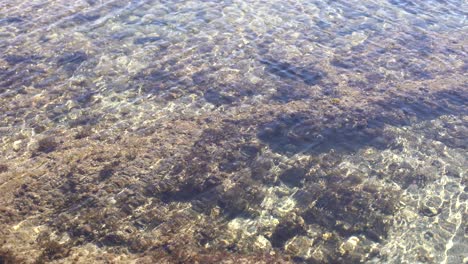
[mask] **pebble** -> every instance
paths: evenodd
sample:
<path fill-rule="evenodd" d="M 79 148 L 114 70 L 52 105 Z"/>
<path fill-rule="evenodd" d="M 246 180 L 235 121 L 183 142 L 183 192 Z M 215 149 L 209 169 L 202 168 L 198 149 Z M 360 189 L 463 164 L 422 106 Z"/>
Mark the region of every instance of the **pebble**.
<path fill-rule="evenodd" d="M 22 141 L 20 140 L 15 141 L 13 143 L 13 147 L 12 145 L 13 150 L 17 152 L 18 151 L 21 149 L 21 145 Z"/>
<path fill-rule="evenodd" d="M 255 244 L 255 246 L 261 249 L 271 248 L 271 244 L 269 240 L 264 237 L 263 235 L 259 235 L 256 240 L 254 244 Z"/>
<path fill-rule="evenodd" d="M 298 257 L 306 259 L 310 257 L 311 251 L 313 247 L 314 240 L 308 237 L 304 236 L 297 236 L 292 239 L 285 245 L 285 249 L 288 253 Z"/>
<path fill-rule="evenodd" d="M 356 247 L 360 241 L 358 237 L 354 236 L 351 236 L 349 239 L 340 246 L 339 250 L 342 255 L 346 254 L 346 253 L 354 251 Z"/>
<path fill-rule="evenodd" d="M 424 206 L 421 210 L 421 214 L 428 217 L 433 217 L 439 214 L 440 212 L 439 210 L 433 207 L 429 206 Z"/>
<path fill-rule="evenodd" d="M 145 24 L 150 23 L 157 19 L 157 17 L 153 14 L 146 14 L 148 15 L 144 15 L 141 20 L 141 22 Z"/>

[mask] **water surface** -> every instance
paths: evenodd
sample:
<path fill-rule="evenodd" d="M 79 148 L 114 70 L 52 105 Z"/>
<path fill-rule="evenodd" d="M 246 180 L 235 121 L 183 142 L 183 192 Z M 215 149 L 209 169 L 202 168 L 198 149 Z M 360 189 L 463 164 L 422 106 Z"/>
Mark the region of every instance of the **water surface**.
<path fill-rule="evenodd" d="M 315 1 L 218 1 L 88 0 L 84 1 L 4 0 L 0 3 L 0 188 L 0 263 L 347 263 L 463 263 L 467 261 L 467 150 L 468 118 L 466 3 L 458 0 Z"/>

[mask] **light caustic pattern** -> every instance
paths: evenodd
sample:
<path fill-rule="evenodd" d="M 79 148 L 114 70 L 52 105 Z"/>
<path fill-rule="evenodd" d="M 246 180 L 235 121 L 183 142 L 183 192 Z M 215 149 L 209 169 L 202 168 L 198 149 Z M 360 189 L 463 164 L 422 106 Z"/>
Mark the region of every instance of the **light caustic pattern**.
<path fill-rule="evenodd" d="M 140 0 L 35 1 L 3 0 L 0 7 L 0 263 L 58 262 L 63 263 L 296 263 L 466 263 L 468 256 L 466 233 L 467 206 L 466 173 L 467 126 L 466 5 L 463 1 L 415 1 L 399 0 L 377 1 L 162 1 Z"/>

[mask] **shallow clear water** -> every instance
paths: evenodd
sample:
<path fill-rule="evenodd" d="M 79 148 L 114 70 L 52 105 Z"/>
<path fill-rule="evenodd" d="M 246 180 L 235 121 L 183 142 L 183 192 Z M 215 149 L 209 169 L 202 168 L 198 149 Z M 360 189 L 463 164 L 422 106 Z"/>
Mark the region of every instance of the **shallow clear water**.
<path fill-rule="evenodd" d="M 121 1 L 3 0 L 0 4 L 0 254 L 0 263 L 280 263 L 467 263 L 467 182 L 468 112 L 466 19 L 468 8 L 464 0 L 314 1 Z"/>

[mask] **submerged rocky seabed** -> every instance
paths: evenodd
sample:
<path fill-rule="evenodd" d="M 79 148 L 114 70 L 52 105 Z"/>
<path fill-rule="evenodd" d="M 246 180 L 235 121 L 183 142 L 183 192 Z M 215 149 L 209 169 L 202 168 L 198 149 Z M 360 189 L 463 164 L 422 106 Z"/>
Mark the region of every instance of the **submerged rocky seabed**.
<path fill-rule="evenodd" d="M 468 262 L 467 220 L 467 110 L 466 2 L 454 0 L 444 1 L 323 1 L 214 1 L 90 0 L 84 1 L 2 0 L 0 12 L 0 263 L 407 263 L 464 263 Z"/>

